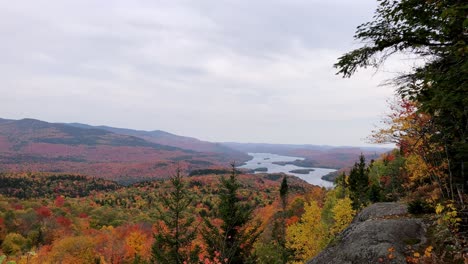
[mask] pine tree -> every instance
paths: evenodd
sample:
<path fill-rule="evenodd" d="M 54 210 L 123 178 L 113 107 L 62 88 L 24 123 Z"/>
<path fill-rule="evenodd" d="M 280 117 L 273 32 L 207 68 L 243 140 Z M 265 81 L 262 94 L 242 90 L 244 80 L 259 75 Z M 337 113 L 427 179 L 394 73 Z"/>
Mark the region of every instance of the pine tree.
<path fill-rule="evenodd" d="M 219 254 L 218 258 L 227 263 L 238 264 L 246 263 L 249 259 L 253 244 L 257 239 L 259 235 L 258 229 L 260 225 L 246 226 L 252 217 L 253 208 L 249 205 L 241 202 L 238 196 L 238 191 L 240 187 L 237 177 L 237 171 L 234 164 L 232 164 L 232 174 L 226 179 L 223 175 L 220 179 L 220 202 L 218 208 L 217 216 L 223 221 L 220 227 L 215 226 L 208 218 L 204 219 L 205 226 L 202 235 L 207 246 L 209 254 L 213 257 Z"/>
<path fill-rule="evenodd" d="M 280 197 L 281 201 L 282 209 L 280 217 L 280 221 L 278 231 L 279 231 L 278 238 L 278 245 L 280 246 L 281 250 L 282 259 L 282 263 L 286 263 L 288 258 L 288 253 L 286 249 L 286 215 L 287 201 L 289 190 L 288 184 L 287 181 L 287 176 L 284 176 L 280 187 Z"/>
<path fill-rule="evenodd" d="M 171 177 L 170 182 L 172 186 L 172 190 L 160 199 L 164 208 L 158 208 L 159 216 L 159 221 L 156 225 L 157 230 L 154 236 L 155 240 L 152 246 L 152 261 L 155 263 L 180 264 L 185 263 L 196 263 L 199 251 L 199 246 L 192 247 L 192 243 L 196 236 L 196 229 L 194 225 L 195 218 L 190 215 L 189 208 L 193 200 L 193 196 L 188 192 L 179 168 L 178 168 L 175 175 Z"/>
<path fill-rule="evenodd" d="M 280 196 L 282 204 L 282 208 L 284 212 L 285 211 L 287 203 L 288 187 L 287 181 L 287 177 L 285 176 L 284 175 L 280 188 Z"/>
<path fill-rule="evenodd" d="M 353 208 L 358 209 L 362 206 L 366 204 L 368 199 L 367 195 L 369 183 L 369 178 L 368 176 L 369 172 L 366 167 L 365 158 L 363 154 L 361 154 L 359 159 L 359 163 L 356 162 L 350 172 L 349 179 L 349 183 L 350 197 L 353 203 Z"/>

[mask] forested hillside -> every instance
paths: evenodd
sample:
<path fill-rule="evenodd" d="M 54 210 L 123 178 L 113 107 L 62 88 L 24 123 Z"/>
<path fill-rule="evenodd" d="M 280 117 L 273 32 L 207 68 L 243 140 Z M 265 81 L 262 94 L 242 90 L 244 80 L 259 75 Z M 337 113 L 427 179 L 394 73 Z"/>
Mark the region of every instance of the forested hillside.
<path fill-rule="evenodd" d="M 114 114 L 90 117 L 100 110 L 111 112 L 119 108 L 121 116 L 141 118 L 135 124 L 148 121 L 146 115 L 167 114 L 171 119 L 157 118 L 176 128 L 182 118 L 214 137 L 221 132 L 227 137 L 248 138 L 246 133 L 260 133 L 253 138 L 264 140 L 282 139 L 291 143 L 315 137 L 303 134 L 314 132 L 333 143 L 330 135 L 346 136 L 357 131 L 352 128 L 371 117 L 383 93 L 373 93 L 367 78 L 347 84 L 335 78 L 320 79 L 332 69 L 319 64 L 349 48 L 335 63 L 337 74 L 348 79 L 364 68 L 382 69 L 386 61 L 401 67 L 386 84 L 395 92 L 381 123 L 367 138 L 370 143 L 395 145 L 395 149 L 252 143 L 212 143 L 159 131 L 146 131 L 80 124 L 50 123 L 33 119 L 12 120 L 0 119 L 0 264 L 36 264 L 49 263 L 72 264 L 299 264 L 303 263 L 468 264 L 468 4 L 461 0 L 380 0 L 370 21 L 357 27 L 352 48 L 343 45 L 340 30 L 348 25 L 364 2 L 327 1 L 270 1 L 266 3 L 239 0 L 217 5 L 212 2 L 184 1 L 181 7 L 147 1 L 128 11 L 124 2 L 91 5 L 84 3 L 86 16 L 73 16 L 81 5 L 61 9 L 58 1 L 53 8 L 33 9 L 35 2 L 0 9 L 0 14 L 7 17 L 0 27 L 6 38 L 5 70 L 16 69 L 0 87 L 13 87 L 14 92 L 5 91 L 1 103 L 21 113 L 31 105 L 40 105 L 23 112 L 63 118 L 53 110 L 42 111 L 49 97 L 65 99 L 64 106 L 54 101 L 67 115 L 83 114 L 83 120 L 105 120 Z M 252 173 L 268 171 L 267 160 L 276 166 L 304 166 L 288 172 L 305 173 L 320 167 L 342 169 L 324 177 L 335 182 L 332 188 L 317 187 L 303 180 L 316 175 L 297 174 L 300 178 L 282 173 Z M 249 159 L 247 152 L 264 152 L 292 156 L 283 161 L 272 156 L 260 156 L 252 170 L 241 170 L 238 165 Z M 311 125 L 338 122 L 328 127 L 337 131 L 320 131 Z M 14 38 L 30 28 L 37 32 L 26 38 Z M 48 34 L 49 31 L 67 40 L 63 46 Z M 70 53 L 75 57 L 67 64 L 61 60 Z M 48 43 L 42 50 L 35 45 L 44 39 Z M 63 10 L 59 20 L 47 21 L 48 16 L 54 17 Z M 410 67 L 402 67 L 401 58 L 412 63 Z M 315 131 L 294 131 L 295 125 Z M 353 91 L 340 93 L 337 84 Z M 87 98 L 95 88 L 97 98 Z M 261 36 L 271 23 L 270 34 Z M 89 46 L 93 52 L 79 54 Z M 66 113 L 76 101 L 78 107 Z M 31 41 L 35 47 L 22 47 Z M 306 89 L 317 86 L 312 94 Z M 10 21 L 19 27 L 10 29 Z M 323 27 L 327 32 L 313 31 Z"/>
<path fill-rule="evenodd" d="M 195 138 L 175 135 L 161 130 L 149 131 L 136 130 L 123 128 L 118 128 L 106 126 L 93 126 L 77 123 L 70 123 L 69 125 L 81 128 L 98 129 L 109 131 L 118 134 L 133 136 L 144 139 L 149 142 L 165 145 L 198 152 L 211 153 L 218 153 L 219 159 L 223 159 L 227 162 L 238 161 L 243 161 L 249 158 L 245 152 L 243 152 L 234 150 L 219 143 L 215 143 L 199 140 Z"/>
<path fill-rule="evenodd" d="M 140 137 L 114 133 L 106 130 L 95 128 L 81 128 L 64 124 L 49 123 L 35 119 L 12 120 L 2 119 L 0 123 L 0 171 L 19 172 L 33 171 L 75 173 L 115 180 L 124 183 L 128 183 L 150 179 L 167 177 L 177 164 L 187 172 L 198 169 L 225 166 L 234 161 L 242 162 L 248 159 L 247 155 L 233 150 L 229 152 L 227 148 L 223 149 L 230 153 L 212 152 L 202 152 L 189 149 L 184 149 L 170 145 L 164 145 L 146 140 Z M 215 145 L 210 142 L 204 145 Z"/>
<path fill-rule="evenodd" d="M 232 174 L 183 177 L 178 170 L 169 180 L 144 182 L 125 187 L 109 181 L 76 175 L 49 174 L 1 174 L 0 203 L 0 230 L 1 250 L 11 261 L 35 263 L 125 263 L 172 263 L 177 256 L 188 257 L 187 252 L 196 249 L 197 254 L 193 255 L 189 263 L 223 263 L 223 258 L 238 259 L 229 263 L 244 263 L 249 259 L 269 259 L 276 242 L 284 239 L 283 225 L 296 223 L 302 214 L 304 203 L 323 200 L 325 192 L 320 188 L 312 186 L 296 178 L 283 175 L 240 175 Z M 181 233 L 179 238 L 174 237 L 174 221 L 180 221 L 180 232 L 193 232 L 193 237 Z M 236 229 L 231 238 L 223 241 L 223 233 L 231 228 Z M 180 248 L 174 252 L 172 239 L 180 240 Z M 225 252 L 225 243 L 231 243 L 229 250 Z M 183 201 L 184 207 L 173 207 Z M 174 212 L 178 212 L 180 218 L 174 219 Z"/>

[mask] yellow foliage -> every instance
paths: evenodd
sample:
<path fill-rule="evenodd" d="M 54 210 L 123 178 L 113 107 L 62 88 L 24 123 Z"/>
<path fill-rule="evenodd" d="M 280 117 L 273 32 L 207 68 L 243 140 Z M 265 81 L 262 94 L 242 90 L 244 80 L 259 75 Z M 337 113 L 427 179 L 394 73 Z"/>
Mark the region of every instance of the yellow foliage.
<path fill-rule="evenodd" d="M 343 198 L 345 199 L 339 199 L 336 203 L 332 210 L 333 216 L 334 214 L 334 219 L 335 223 L 332 227 L 332 234 L 336 234 L 342 231 L 343 230 L 351 223 L 356 212 L 352 207 L 352 202 L 350 198 L 348 197 Z"/>
<path fill-rule="evenodd" d="M 60 240 L 54 242 L 52 249 L 49 255 L 49 263 L 60 263 L 65 264 L 82 263 L 82 264 L 91 263 L 89 264 L 95 263 L 95 256 L 93 239 L 91 237 L 83 236 L 78 236 L 74 237 L 67 237 Z"/>
<path fill-rule="evenodd" d="M 437 203 L 435 210 L 438 217 L 438 224 L 442 225 L 446 225 L 450 227 L 452 229 L 456 231 L 457 230 L 459 225 L 462 220 L 459 216 L 458 218 L 458 213 L 454 204 L 450 203 L 446 205 L 438 204 Z"/>
<path fill-rule="evenodd" d="M 149 240 L 146 234 L 144 233 L 140 230 L 135 230 L 131 232 L 130 232 L 128 236 L 125 238 L 125 243 L 127 247 L 127 252 L 126 254 L 128 258 L 131 258 L 137 255 L 141 257 L 144 256 L 148 255 L 150 250 L 149 247 Z"/>
<path fill-rule="evenodd" d="M 429 175 L 429 168 L 420 155 L 412 154 L 411 154 L 406 157 L 406 161 L 405 166 L 409 174 L 410 184 L 421 182 L 426 179 Z"/>
<path fill-rule="evenodd" d="M 1 245 L 1 248 L 3 252 L 7 255 L 13 255 L 20 254 L 24 248 L 27 242 L 27 239 L 22 236 L 21 234 L 15 233 L 8 233 L 5 238 Z"/>
<path fill-rule="evenodd" d="M 288 227 L 286 231 L 286 246 L 290 249 L 294 250 L 295 252 L 296 261 L 305 261 L 310 259 L 316 255 L 325 247 L 327 234 L 326 226 L 321 222 L 321 210 L 316 202 L 314 201 L 305 205 L 305 211 L 300 221 Z"/>
<path fill-rule="evenodd" d="M 425 250 L 424 255 L 426 257 L 430 257 L 432 252 L 433 248 L 432 246 L 428 246 Z"/>

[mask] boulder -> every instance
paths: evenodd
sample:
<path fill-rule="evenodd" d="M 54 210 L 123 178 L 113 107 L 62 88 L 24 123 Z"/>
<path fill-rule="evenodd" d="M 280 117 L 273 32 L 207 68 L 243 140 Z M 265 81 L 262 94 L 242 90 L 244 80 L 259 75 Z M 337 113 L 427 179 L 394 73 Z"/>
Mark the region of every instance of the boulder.
<path fill-rule="evenodd" d="M 407 206 L 397 203 L 378 203 L 370 206 L 357 215 L 350 226 L 337 236 L 333 242 L 325 249 L 314 258 L 306 263 L 311 264 L 326 264 L 330 263 L 339 264 L 392 263 L 406 263 L 405 254 L 410 246 L 416 248 L 426 243 L 426 226 L 422 219 L 407 217 Z"/>
<path fill-rule="evenodd" d="M 407 209 L 407 205 L 399 203 L 385 202 L 381 203 L 376 203 L 369 206 L 365 208 L 353 219 L 353 223 L 362 222 L 371 219 L 387 217 L 392 216 L 399 216 L 404 215 L 408 213 Z"/>

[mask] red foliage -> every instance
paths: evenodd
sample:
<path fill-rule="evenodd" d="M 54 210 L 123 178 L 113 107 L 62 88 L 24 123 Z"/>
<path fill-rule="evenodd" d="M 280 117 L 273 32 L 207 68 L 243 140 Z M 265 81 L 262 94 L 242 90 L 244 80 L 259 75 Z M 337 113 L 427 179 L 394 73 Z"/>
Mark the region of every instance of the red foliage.
<path fill-rule="evenodd" d="M 391 153 L 389 154 L 384 157 L 384 161 L 389 162 L 393 161 L 394 159 L 395 161 L 395 156 Z"/>
<path fill-rule="evenodd" d="M 47 218 L 51 216 L 52 214 L 51 210 L 47 207 L 46 206 L 42 206 L 36 209 L 36 211 L 37 215 L 42 218 Z"/>
<path fill-rule="evenodd" d="M 70 227 L 70 226 L 72 222 L 71 220 L 63 216 L 59 216 L 56 218 L 56 222 L 62 226 L 67 228 Z"/>
<path fill-rule="evenodd" d="M 23 208 L 24 210 L 23 205 L 19 204 L 14 204 L 13 207 L 14 210 L 23 210 Z"/>
<path fill-rule="evenodd" d="M 79 216 L 79 218 L 88 218 L 88 215 L 85 213 L 81 213 L 77 216 Z"/>
<path fill-rule="evenodd" d="M 194 153 L 186 150 L 162 146 L 147 142 L 139 141 L 142 145 L 134 145 L 134 138 L 124 135 L 112 133 L 104 133 L 91 136 L 91 140 L 88 142 L 82 138 L 83 130 L 76 128 L 69 128 L 65 129 L 60 125 L 34 120 L 25 120 L 8 122 L 0 124 L 0 148 L 3 154 L 0 160 L 5 170 L 12 172 L 32 171 L 37 172 L 53 172 L 73 173 L 105 178 L 115 180 L 133 180 L 144 177 L 145 179 L 156 178 L 166 178 L 174 172 L 175 160 L 179 160 L 179 166 L 184 170 L 189 170 L 205 168 L 211 166 L 224 166 L 229 164 L 225 156 L 218 153 L 206 152 Z M 187 142 L 178 142 L 184 145 L 201 148 L 199 151 L 215 150 L 216 144 L 196 140 L 187 138 Z M 74 139 L 81 140 L 87 144 L 67 144 Z M 19 150 L 13 148 L 18 144 L 14 142 L 24 142 Z"/>
<path fill-rule="evenodd" d="M 286 220 L 286 225 L 289 226 L 293 224 L 298 222 L 299 221 L 299 217 L 297 216 L 293 216 L 287 219 Z"/>
<path fill-rule="evenodd" d="M 65 199 L 63 196 L 57 196 L 54 202 L 55 206 L 60 207 L 62 207 L 64 205 Z"/>

